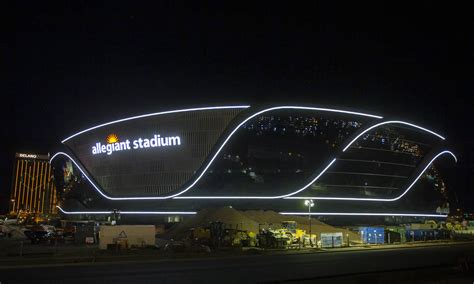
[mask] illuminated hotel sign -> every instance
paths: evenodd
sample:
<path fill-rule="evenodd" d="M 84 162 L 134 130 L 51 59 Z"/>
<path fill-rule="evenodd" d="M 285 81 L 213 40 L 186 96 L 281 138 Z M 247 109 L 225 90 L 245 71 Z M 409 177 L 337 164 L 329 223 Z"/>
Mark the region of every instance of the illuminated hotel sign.
<path fill-rule="evenodd" d="M 19 153 L 18 156 L 20 158 L 27 158 L 36 159 L 37 157 L 37 155 L 33 154 L 29 154 Z"/>
<path fill-rule="evenodd" d="M 25 159 L 34 159 L 49 160 L 49 155 L 43 155 L 27 153 L 17 153 L 15 154 L 16 158 Z"/>
<path fill-rule="evenodd" d="M 161 147 L 177 146 L 181 146 L 181 140 L 180 136 L 174 136 L 162 137 L 158 134 L 156 134 L 151 138 L 140 138 L 133 140 L 126 139 L 125 141 L 119 141 L 118 137 L 114 134 L 110 134 L 107 138 L 107 144 L 102 144 L 101 142 L 97 142 L 92 148 L 92 155 L 101 154 L 105 154 L 110 155 L 114 152 L 141 149 Z"/>

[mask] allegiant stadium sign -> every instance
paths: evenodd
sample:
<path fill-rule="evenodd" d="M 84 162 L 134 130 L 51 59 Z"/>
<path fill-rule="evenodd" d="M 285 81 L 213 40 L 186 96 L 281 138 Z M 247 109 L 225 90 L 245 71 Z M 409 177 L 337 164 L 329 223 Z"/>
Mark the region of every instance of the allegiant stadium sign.
<path fill-rule="evenodd" d="M 140 138 L 132 140 L 128 139 L 124 141 L 119 141 L 118 137 L 114 134 L 110 134 L 107 138 L 107 144 L 102 144 L 101 142 L 97 142 L 92 148 L 92 155 L 101 154 L 105 154 L 110 155 L 115 152 L 122 151 L 142 149 L 161 147 L 177 146 L 181 146 L 181 140 L 180 136 L 172 136 L 162 137 L 158 134 L 156 134 L 151 138 Z"/>

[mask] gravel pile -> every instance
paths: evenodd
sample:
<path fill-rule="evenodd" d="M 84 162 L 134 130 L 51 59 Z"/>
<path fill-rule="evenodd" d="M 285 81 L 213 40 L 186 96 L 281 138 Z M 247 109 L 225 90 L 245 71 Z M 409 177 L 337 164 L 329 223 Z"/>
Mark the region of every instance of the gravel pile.
<path fill-rule="evenodd" d="M 204 209 L 198 212 L 195 216 L 186 219 L 182 223 L 176 224 L 161 237 L 179 239 L 186 237 L 192 228 L 209 226 L 209 222 L 218 221 L 225 223 L 228 228 L 235 228 L 251 232 L 258 233 L 259 227 L 266 228 L 264 227 L 281 228 L 282 221 L 288 221 L 292 220 L 297 222 L 297 228 L 305 230 L 309 233 L 309 221 L 308 217 L 300 216 L 287 216 L 279 214 L 274 211 L 255 210 L 241 211 L 228 207 L 223 207 L 219 208 L 214 208 Z M 312 218 L 311 232 L 319 236 L 321 233 L 342 232 L 345 237 L 347 233 L 352 240 L 357 240 L 361 238 L 357 234 L 348 230 L 331 226 Z"/>

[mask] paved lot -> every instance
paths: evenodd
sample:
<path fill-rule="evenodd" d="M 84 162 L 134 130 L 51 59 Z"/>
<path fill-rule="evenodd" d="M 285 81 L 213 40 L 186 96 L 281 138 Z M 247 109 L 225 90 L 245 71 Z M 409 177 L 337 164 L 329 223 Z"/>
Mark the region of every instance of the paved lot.
<path fill-rule="evenodd" d="M 248 283 L 271 282 L 325 282 L 337 280 L 352 283 L 362 281 L 390 283 L 408 282 L 417 283 L 421 281 L 432 283 L 471 283 L 474 278 L 469 272 L 470 260 L 474 260 L 474 243 L 441 246 L 435 245 L 404 247 L 394 247 L 390 249 L 365 249 L 333 250 L 328 252 L 280 253 L 259 255 L 213 256 L 176 259 L 172 257 L 158 258 L 127 259 L 119 262 L 106 262 L 67 264 L 46 264 L 15 267 L 0 267 L 0 276 L 2 283 L 75 283 L 102 283 L 106 281 L 113 283 L 157 282 L 164 283 L 186 282 L 191 283 Z"/>

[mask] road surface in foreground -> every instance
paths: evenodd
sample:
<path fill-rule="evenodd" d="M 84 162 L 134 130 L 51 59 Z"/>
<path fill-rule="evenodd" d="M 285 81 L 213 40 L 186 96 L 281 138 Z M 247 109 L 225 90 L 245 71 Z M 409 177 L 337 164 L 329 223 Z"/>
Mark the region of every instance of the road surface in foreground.
<path fill-rule="evenodd" d="M 215 258 L 150 260 L 120 262 L 56 265 L 43 265 L 0 268 L 0 283 L 107 283 L 113 284 L 120 283 L 234 283 L 295 283 L 299 282 L 314 283 L 342 282 L 347 283 L 406 283 L 473 283 L 474 275 L 469 269 L 469 260 L 474 260 L 474 244 L 458 244 L 456 245 L 370 250 L 351 250 L 332 252 L 296 254 L 254 255 Z"/>

